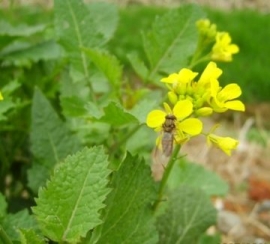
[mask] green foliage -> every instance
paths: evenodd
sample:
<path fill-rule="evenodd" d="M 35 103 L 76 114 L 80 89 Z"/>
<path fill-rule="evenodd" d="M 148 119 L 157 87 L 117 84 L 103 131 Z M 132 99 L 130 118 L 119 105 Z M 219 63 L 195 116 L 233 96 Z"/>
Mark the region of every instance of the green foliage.
<path fill-rule="evenodd" d="M 41 238 L 43 237 L 39 235 L 32 229 L 21 229 L 19 230 L 20 234 L 21 244 L 45 244 L 45 238 Z"/>
<path fill-rule="evenodd" d="M 188 58 L 194 53 L 196 46 L 197 35 L 195 23 L 198 19 L 202 18 L 203 14 L 200 8 L 195 5 L 191 5 L 181 8 L 172 10 L 165 14 L 161 17 L 156 19 L 152 26 L 152 30 L 143 34 L 144 50 L 149 62 L 149 70 L 146 79 L 153 81 L 158 80 L 165 74 L 168 74 L 176 71 L 181 67 L 188 65 Z M 136 71 L 144 77 L 146 74 L 146 67 L 140 64 L 136 56 L 129 56 L 131 63 L 135 65 L 134 67 Z"/>
<path fill-rule="evenodd" d="M 152 179 L 150 167 L 152 160 L 151 151 L 155 145 L 156 134 L 144 126 L 147 114 L 159 105 L 164 92 L 156 86 L 161 76 L 174 72 L 187 65 L 196 47 L 197 37 L 195 21 L 205 16 L 197 5 L 185 5 L 180 8 L 170 9 L 133 6 L 122 10 L 109 3 L 84 4 L 82 0 L 54 0 L 54 11 L 42 13 L 34 9 L 10 9 L 6 12 L 0 11 L 0 66 L 1 92 L 4 98 L 0 103 L 0 149 L 1 181 L 0 208 L 0 243 L 45 243 L 49 242 L 66 243 L 148 243 L 200 243 L 215 242 L 204 235 L 205 230 L 215 223 L 216 213 L 209 200 L 211 195 L 225 195 L 228 189 L 227 184 L 213 173 L 196 164 L 175 165 L 161 195 L 161 184 Z M 140 78 L 130 71 L 130 62 Z M 11 207 L 14 200 L 19 207 L 15 210 Z"/>
<path fill-rule="evenodd" d="M 89 149 L 86 148 L 76 154 L 67 157 L 63 163 L 58 164 L 51 179 L 44 188 L 39 191 L 39 196 L 36 200 L 37 206 L 32 209 L 40 225 L 42 231 L 46 236 L 55 241 L 77 243 L 80 239 L 80 237 L 84 237 L 89 230 L 102 223 L 99 212 L 104 206 L 103 202 L 109 190 L 106 186 L 108 182 L 107 176 L 110 172 L 107 168 L 108 164 L 107 157 L 101 147 Z"/>
<path fill-rule="evenodd" d="M 0 192 L 0 218 L 2 218 L 6 213 L 7 207 L 7 203 L 5 199 L 4 194 L 3 196 Z"/>
<path fill-rule="evenodd" d="M 117 94 L 119 91 L 121 83 L 120 83 L 122 76 L 122 67 L 116 57 L 109 54 L 103 51 L 100 51 L 92 49 L 84 49 L 86 53 L 90 58 L 91 60 L 95 65 L 105 76 L 108 80 L 112 87 L 112 90 Z"/>
<path fill-rule="evenodd" d="M 151 204 L 155 199 L 156 192 L 155 185 L 151 177 L 150 166 L 146 166 L 144 161 L 132 156 L 128 154 L 121 166 L 119 171 L 115 173 L 111 181 L 110 187 L 113 189 L 109 195 L 106 202 L 107 206 L 103 214 L 103 219 L 104 223 L 94 231 L 92 238 L 90 243 L 129 243 L 131 242 L 135 244 L 148 243 L 157 243 L 158 237 L 154 224 L 155 220 L 151 206 Z M 97 242 L 93 242 L 97 239 Z"/>
<path fill-rule="evenodd" d="M 213 207 L 209 199 L 202 190 L 190 187 L 187 185 L 183 185 L 168 194 L 167 199 L 167 208 L 164 214 L 158 218 L 158 229 L 160 233 L 159 237 L 159 243 L 166 244 L 176 243 L 177 244 L 196 243 L 200 236 L 202 232 L 206 230 L 209 226 L 215 224 L 216 216 L 216 211 Z"/>
<path fill-rule="evenodd" d="M 122 107 L 118 105 L 114 102 L 112 102 L 109 104 L 104 109 L 104 116 L 101 117 L 101 121 L 106 122 L 114 126 L 120 126 L 131 123 L 137 122 L 137 121 L 136 117 L 129 113 L 124 111 Z"/>
<path fill-rule="evenodd" d="M 198 243 L 201 244 L 212 244 L 221 243 L 221 236 L 216 234 L 217 235 L 205 235 L 207 234 L 203 235 L 200 239 Z"/>
<path fill-rule="evenodd" d="M 203 166 L 186 162 L 183 166 L 183 162 L 180 164 L 175 164 L 172 172 L 168 181 L 168 186 L 172 189 L 178 188 L 179 186 L 184 185 L 193 186 L 191 187 L 199 188 L 204 191 L 207 195 L 212 196 L 222 196 L 228 194 L 228 184 L 217 175 L 215 173 L 205 169 Z"/>
<path fill-rule="evenodd" d="M 7 22 L 1 21 L 0 24 L 0 36 L 4 37 L 5 36 L 16 37 L 20 36 L 21 37 L 25 37 L 30 36 L 37 33 L 44 31 L 44 30 L 46 27 L 47 26 L 43 24 L 34 26 L 29 26 L 25 24 L 23 24 L 16 26 L 12 26 L 11 24 Z"/>
<path fill-rule="evenodd" d="M 85 47 L 89 48 L 102 47 L 109 40 L 115 29 L 117 21 L 117 16 L 115 7 L 109 4 L 95 5 L 90 5 L 89 9 L 81 0 L 68 0 L 64 1 L 60 0 L 55 0 L 55 21 L 56 33 L 61 43 L 64 47 L 69 58 L 72 64 L 88 78 L 89 74 L 87 69 L 88 61 L 84 53 L 80 48 Z"/>
<path fill-rule="evenodd" d="M 46 41 L 32 45 L 28 43 L 15 42 L 8 46 L 4 49 L 2 51 L 0 54 L 0 59 L 3 59 L 3 63 L 1 63 L 5 66 L 13 65 L 18 66 L 23 66 L 30 67 L 32 63 L 35 63 L 41 60 L 47 61 L 50 60 L 55 60 L 61 57 L 61 50 L 60 46 L 50 39 L 49 41 Z"/>
<path fill-rule="evenodd" d="M 32 167 L 28 172 L 29 185 L 34 192 L 37 192 L 38 188 L 44 184 L 50 173 L 54 165 L 62 161 L 65 157 L 71 153 L 75 152 L 79 149 L 81 145 L 77 137 L 71 133 L 65 125 L 65 124 L 58 116 L 47 100 L 41 92 L 36 88 L 33 100 L 32 113 L 31 143 L 31 150 L 35 159 L 35 161 Z"/>
<path fill-rule="evenodd" d="M 31 229 L 35 231 L 37 231 L 37 223 L 33 216 L 29 214 L 28 210 L 24 209 L 24 210 L 18 212 L 14 214 L 8 214 L 1 222 L 1 224 L 8 237 L 13 241 L 17 241 L 20 240 L 20 236 L 17 230 L 22 228 L 25 229 Z"/>
<path fill-rule="evenodd" d="M 7 120 L 7 116 L 4 114 L 6 113 L 10 110 L 14 109 L 17 106 L 19 106 L 19 99 L 14 99 L 12 96 L 13 94 L 20 86 L 19 82 L 15 80 L 16 81 L 12 81 L 1 89 L 3 95 L 5 99 L 0 103 L 0 121 L 3 120 Z"/>

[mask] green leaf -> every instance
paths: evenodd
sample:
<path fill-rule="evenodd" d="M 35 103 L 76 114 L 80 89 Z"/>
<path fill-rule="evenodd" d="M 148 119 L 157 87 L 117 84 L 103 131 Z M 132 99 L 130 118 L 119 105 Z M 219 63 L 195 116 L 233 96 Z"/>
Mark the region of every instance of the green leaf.
<path fill-rule="evenodd" d="M 2 65 L 6 65 L 4 66 L 11 65 L 20 66 L 24 65 L 29 66 L 31 63 L 40 61 L 41 60 L 47 61 L 48 60 L 53 60 L 57 59 L 61 57 L 61 50 L 60 46 L 56 43 L 54 41 L 50 40 L 51 41 L 45 41 L 34 45 L 30 44 L 26 45 L 22 45 L 18 42 L 14 43 L 2 50 L 0 54 L 0 59 L 3 59 Z"/>
<path fill-rule="evenodd" d="M 77 137 L 71 133 L 62 120 L 58 116 L 45 97 L 40 90 L 36 89 L 34 95 L 32 109 L 32 122 L 30 138 L 31 140 L 31 150 L 35 158 L 35 166 L 28 172 L 29 180 L 29 185 L 35 193 L 39 186 L 44 184 L 50 173 L 55 164 L 60 162 L 68 155 L 77 151 L 81 148 L 81 144 Z M 38 173 L 38 179 L 36 173 L 42 169 L 42 171 Z M 39 179 L 39 182 L 36 181 Z"/>
<path fill-rule="evenodd" d="M 168 186 L 172 189 L 178 188 L 181 185 L 187 185 L 202 189 L 207 195 L 212 196 L 218 196 L 216 195 L 223 196 L 228 193 L 228 184 L 223 180 L 216 174 L 206 169 L 200 165 L 187 162 L 182 166 L 179 164 L 175 164 L 168 181 Z"/>
<path fill-rule="evenodd" d="M 101 117 L 100 121 L 108 123 L 114 126 L 120 126 L 125 125 L 131 123 L 138 123 L 138 120 L 130 113 L 125 111 L 123 107 L 122 107 L 118 104 L 112 101 L 104 109 L 104 111 L 105 115 Z"/>
<path fill-rule="evenodd" d="M 22 228 L 27 229 L 29 229 L 38 230 L 36 221 L 32 215 L 30 215 L 26 209 L 23 210 L 14 214 L 10 214 L 6 215 L 2 223 L 2 226 L 6 233 L 8 237 L 14 241 L 17 240 L 20 240 L 20 236 L 19 235 L 18 230 Z"/>
<path fill-rule="evenodd" d="M 15 80 L 8 83 L 8 84 L 1 88 L 1 92 L 4 98 L 4 100 L 0 101 L 0 121 L 5 121 L 7 118 L 8 117 L 4 114 L 6 113 L 10 110 L 16 107 L 17 103 L 13 100 L 16 100 L 12 97 L 12 93 L 16 91 L 21 85 L 17 80 Z M 17 101 L 19 100 L 17 99 L 16 99 Z"/>
<path fill-rule="evenodd" d="M 102 147 L 95 147 L 90 149 L 86 148 L 76 154 L 67 157 L 63 163 L 58 164 L 51 179 L 44 188 L 39 191 L 39 196 L 36 200 L 37 206 L 32 208 L 40 225 L 42 231 L 46 236 L 55 241 L 63 243 L 64 242 L 77 243 L 80 239 L 86 235 L 89 230 L 102 223 L 99 212 L 105 206 L 103 202 L 109 190 L 106 186 L 108 182 L 107 176 L 111 172 L 107 169 L 108 165 L 107 157 Z"/>
<path fill-rule="evenodd" d="M 13 243 L 8 236 L 0 224 L 0 243 L 3 244 L 13 244 Z"/>
<path fill-rule="evenodd" d="M 98 243 L 96 244 L 111 243 L 148 244 L 157 243 L 158 238 L 154 223 L 155 219 L 151 207 L 152 202 L 155 200 L 156 194 L 155 184 L 152 179 L 150 169 L 143 160 L 139 160 L 138 157 L 133 157 L 129 154 L 128 154 L 120 169 L 113 175 L 112 182 L 113 191 L 109 195 L 106 202 L 107 206 L 103 214 L 104 217 L 103 224 L 95 229 L 90 243 Z"/>
<path fill-rule="evenodd" d="M 0 195 L 0 218 L 4 216 L 5 214 L 6 216 L 7 207 L 7 203 L 3 194 L 1 192 Z"/>
<path fill-rule="evenodd" d="M 122 67 L 116 57 L 104 51 L 91 49 L 87 48 L 83 48 L 84 52 L 88 55 L 97 68 L 105 75 L 108 80 L 113 86 L 114 88 L 118 90 L 121 84 L 120 81 L 121 81 L 122 73 Z"/>
<path fill-rule="evenodd" d="M 2 20 L 1 22 L 0 20 L 0 36 L 4 36 L 21 37 L 27 37 L 40 32 L 44 31 L 47 26 L 43 24 L 41 24 L 33 26 L 29 26 L 25 24 L 21 24 L 17 26 L 13 26 L 9 23 Z"/>
<path fill-rule="evenodd" d="M 87 110 L 86 109 L 85 107 L 86 105 L 82 99 L 78 96 L 66 97 L 61 96 L 61 104 L 64 109 L 65 113 L 65 116 L 72 117 L 78 117 L 86 115 Z"/>
<path fill-rule="evenodd" d="M 215 224 L 216 218 L 216 211 L 213 207 L 208 197 L 202 190 L 189 187 L 183 185 L 171 192 L 167 197 L 167 208 L 164 214 L 158 218 L 157 226 L 160 234 L 159 243 L 162 244 L 185 244 L 189 243 L 191 244 L 195 243 L 206 229 L 211 225 Z"/>
<path fill-rule="evenodd" d="M 142 99 L 134 106 L 130 112 L 133 115 L 138 119 L 141 124 L 142 124 L 146 123 L 146 119 L 149 112 L 155 108 L 158 107 L 158 103 L 156 100 L 150 99 Z"/>
<path fill-rule="evenodd" d="M 47 243 L 44 238 L 39 235 L 32 229 L 20 229 L 19 232 L 20 236 L 21 244 L 43 244 Z"/>
<path fill-rule="evenodd" d="M 193 5 L 185 5 L 180 8 L 171 10 L 161 17 L 156 19 L 152 26 L 152 30 L 143 34 L 143 39 L 144 49 L 150 64 L 150 73 L 147 79 L 154 80 L 160 80 L 161 75 L 177 72 L 182 68 L 188 65 L 188 60 L 195 50 L 197 42 L 197 32 L 195 23 L 198 19 L 203 18 L 203 14 L 199 6 Z"/>
<path fill-rule="evenodd" d="M 55 14 L 55 29 L 61 43 L 65 48 L 73 65 L 78 69 L 83 72 L 86 77 L 89 77 L 87 68 L 88 62 L 84 53 L 80 48 L 83 47 L 91 48 L 100 47 L 106 43 L 111 36 L 116 25 L 117 14 L 116 9 L 113 5 L 106 4 L 100 5 L 90 5 L 89 7 L 80 0 L 54 0 Z"/>
<path fill-rule="evenodd" d="M 207 235 L 205 234 L 201 236 L 199 240 L 198 244 L 213 244 L 222 243 L 221 236 L 219 234 L 211 235 Z"/>
<path fill-rule="evenodd" d="M 60 96 L 61 106 L 63 109 L 63 114 L 67 117 L 76 117 L 85 116 L 88 111 L 87 110 L 87 104 L 89 101 L 90 93 L 89 89 L 85 83 L 79 81 L 77 82 L 72 79 L 68 71 L 67 70 L 62 73 L 61 79 Z"/>
<path fill-rule="evenodd" d="M 89 15 L 91 15 L 95 25 L 101 34 L 103 39 L 103 41 L 98 45 L 103 45 L 109 41 L 113 36 L 117 28 L 119 18 L 118 15 L 118 10 L 117 5 L 112 4 L 104 2 L 94 2 L 85 6 L 89 9 Z"/>
<path fill-rule="evenodd" d="M 128 59 L 130 62 L 133 68 L 138 75 L 144 80 L 146 80 L 149 74 L 149 71 L 144 63 L 139 57 L 137 53 L 132 53 L 127 55 Z"/>

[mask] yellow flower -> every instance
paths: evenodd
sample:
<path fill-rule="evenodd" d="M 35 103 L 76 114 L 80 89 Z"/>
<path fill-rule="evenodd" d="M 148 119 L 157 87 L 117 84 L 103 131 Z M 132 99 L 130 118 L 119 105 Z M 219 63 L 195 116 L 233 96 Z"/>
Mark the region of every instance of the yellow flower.
<path fill-rule="evenodd" d="M 208 64 L 201 75 L 199 80 L 198 83 L 200 86 L 211 85 L 211 82 L 217 80 L 220 76 L 222 74 L 222 70 L 218 68 L 216 63 L 214 62 L 209 62 Z"/>
<path fill-rule="evenodd" d="M 214 38 L 216 34 L 216 25 L 211 23 L 209 19 L 201 19 L 197 21 L 196 24 L 198 30 L 201 35 L 204 36 L 210 40 L 214 39 Z"/>
<path fill-rule="evenodd" d="M 207 137 L 207 141 L 208 145 L 213 145 L 219 148 L 223 151 L 228 155 L 230 156 L 231 155 L 231 151 L 237 148 L 239 142 L 236 140 L 232 138 L 228 137 L 221 137 L 213 134 L 209 134 Z"/>
<path fill-rule="evenodd" d="M 231 38 L 228 32 L 218 32 L 216 35 L 216 42 L 213 47 L 212 50 L 211 58 L 214 60 L 219 61 L 226 61 L 224 62 L 232 61 L 232 54 L 235 54 L 239 52 L 239 48 L 237 45 L 233 44 L 231 44 Z"/>
<path fill-rule="evenodd" d="M 212 96 L 210 102 L 211 106 L 215 112 L 224 112 L 228 110 L 229 109 L 239 111 L 245 111 L 245 105 L 239 100 L 232 100 L 240 96 L 242 92 L 240 87 L 236 84 L 234 83 L 226 85 L 223 89 L 220 88 L 218 83 L 213 83 L 212 88 Z"/>
<path fill-rule="evenodd" d="M 3 100 L 4 99 L 0 91 L 0 100 Z"/>
<path fill-rule="evenodd" d="M 202 123 L 199 119 L 193 118 L 187 118 L 192 114 L 193 110 L 193 103 L 188 100 L 181 100 L 183 101 L 178 101 L 175 105 L 172 110 L 168 104 L 164 102 L 165 111 L 161 110 L 154 110 L 149 113 L 146 120 L 146 123 L 148 127 L 155 129 L 155 131 L 163 131 L 163 128 L 167 115 L 171 115 L 175 116 L 174 128 L 173 133 L 175 142 L 181 144 L 188 140 L 192 136 L 200 134 L 202 130 Z M 161 142 L 161 138 L 157 138 L 157 143 Z M 162 133 L 160 136 L 162 137 Z"/>

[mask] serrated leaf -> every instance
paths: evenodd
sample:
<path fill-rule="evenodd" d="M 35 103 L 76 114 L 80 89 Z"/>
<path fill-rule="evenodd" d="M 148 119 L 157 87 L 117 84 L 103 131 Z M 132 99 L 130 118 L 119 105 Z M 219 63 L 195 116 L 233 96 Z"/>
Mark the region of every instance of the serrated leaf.
<path fill-rule="evenodd" d="M 188 64 L 188 59 L 195 51 L 197 40 L 197 33 L 195 23 L 198 19 L 203 18 L 203 14 L 199 6 L 193 5 L 185 5 L 177 9 L 173 9 L 169 11 L 161 17 L 157 18 L 152 27 L 152 30 L 143 34 L 143 39 L 144 49 L 150 64 L 150 71 L 148 79 L 153 80 L 159 80 L 162 75 L 177 72 Z"/>
<path fill-rule="evenodd" d="M 30 176 L 29 180 L 32 179 L 35 181 L 29 181 L 29 186 L 33 189 L 31 190 L 36 190 L 39 186 L 44 184 L 50 172 L 56 163 L 60 162 L 68 155 L 77 151 L 81 148 L 81 144 L 77 137 L 71 133 L 62 120 L 58 116 L 45 97 L 40 90 L 36 89 L 34 95 L 32 109 L 32 121 L 30 138 L 31 140 L 31 150 L 35 158 L 35 163 L 41 166 L 33 167 L 39 169 L 43 169 L 43 171 L 37 175 L 41 176 L 40 182 L 38 182 L 35 174 L 36 170 L 28 171 L 28 176 L 32 171 L 33 177 Z"/>
<path fill-rule="evenodd" d="M 47 243 L 44 238 L 39 235 L 32 229 L 20 229 L 19 231 L 21 244 L 43 244 Z"/>
<path fill-rule="evenodd" d="M 109 190 L 106 186 L 108 182 L 107 176 L 111 172 L 107 169 L 108 165 L 107 157 L 102 147 L 95 147 L 90 149 L 86 148 L 75 154 L 66 158 L 64 162 L 58 165 L 55 169 L 54 174 L 49 182 L 47 183 L 46 188 L 40 190 L 39 196 L 36 200 L 37 206 L 32 208 L 40 225 L 42 232 L 51 239 L 58 242 L 66 242 L 75 243 L 79 242 L 80 238 L 85 236 L 88 231 L 102 223 L 99 212 L 104 206 L 103 202 Z"/>
<path fill-rule="evenodd" d="M 121 81 L 122 73 L 122 67 L 116 57 L 104 51 L 86 48 L 83 48 L 84 52 L 88 55 L 97 68 L 103 73 L 111 84 L 112 84 L 114 88 L 118 90 L 121 84 L 120 81 Z"/>
<path fill-rule="evenodd" d="M 120 126 L 131 123 L 138 123 L 138 120 L 130 113 L 124 110 L 125 109 L 118 104 L 112 101 L 104 108 L 104 116 L 101 117 L 100 121 L 108 123 L 114 126 Z"/>
<path fill-rule="evenodd" d="M 106 202 L 107 206 L 104 212 L 104 222 L 102 225 L 95 229 L 90 243 L 95 243 L 99 244 L 108 243 L 113 243 L 146 244 L 157 243 L 158 236 L 154 224 L 155 219 L 151 207 L 152 202 L 155 200 L 156 194 L 155 184 L 152 179 L 150 169 L 143 160 L 139 160 L 138 157 L 133 157 L 129 154 L 128 154 L 119 171 L 116 172 L 112 179 L 112 191 L 109 195 Z"/>
<path fill-rule="evenodd" d="M 159 244 L 188 244 L 195 244 L 204 231 L 211 225 L 215 224 L 216 218 L 216 211 L 213 207 L 209 199 L 202 190 L 189 187 L 183 185 L 171 192 L 167 197 L 167 208 L 164 214 L 158 218 L 157 224 L 159 232 Z"/>
<path fill-rule="evenodd" d="M 101 7 L 95 7 L 91 10 L 82 0 L 54 0 L 55 14 L 55 24 L 56 32 L 67 52 L 73 65 L 78 69 L 83 72 L 86 77 L 89 77 L 87 68 L 88 62 L 84 53 L 80 48 L 82 47 L 93 48 L 102 46 L 108 41 L 111 35 L 108 35 L 108 29 L 114 29 L 115 21 L 109 21 L 115 19 L 116 12 L 111 9 L 116 9 L 112 5 L 106 4 Z M 97 17 L 96 11 L 98 11 L 99 16 Z M 106 22 L 106 27 L 102 26 Z"/>
<path fill-rule="evenodd" d="M 132 53 L 127 55 L 128 59 L 130 62 L 135 72 L 144 80 L 146 80 L 149 74 L 149 70 L 148 69 L 144 63 L 139 57 L 137 53 Z"/>
<path fill-rule="evenodd" d="M 6 216 L 7 207 L 7 203 L 5 199 L 4 194 L 3 196 L 1 192 L 0 195 L 0 218 L 4 216 L 5 214 Z"/>
<path fill-rule="evenodd" d="M 14 45 L 18 43 L 14 43 L 2 50 L 0 54 L 0 59 L 4 59 L 2 65 L 14 65 L 18 66 L 25 65 L 27 66 L 33 62 L 37 62 L 41 60 L 47 61 L 48 60 L 57 59 L 61 57 L 61 50 L 60 46 L 56 43 L 54 41 L 50 40 L 51 41 L 46 41 L 33 45 L 29 45 L 31 44 L 20 46 L 22 45 Z"/>
<path fill-rule="evenodd" d="M 228 184 L 216 174 L 206 169 L 200 165 L 187 162 L 182 168 L 180 164 L 175 164 L 168 181 L 168 186 L 173 189 L 177 188 L 181 185 L 187 185 L 202 189 L 207 195 L 212 196 L 223 196 L 227 194 L 228 190 Z"/>
<path fill-rule="evenodd" d="M 0 20 L 0 36 L 4 36 L 21 37 L 27 37 L 40 32 L 44 31 L 47 26 L 43 24 L 41 24 L 33 26 L 29 26 L 25 24 L 21 24 L 17 26 L 14 26 L 9 23 L 2 20 L 1 22 Z"/>
<path fill-rule="evenodd" d="M 27 210 L 25 209 L 21 211 L 14 214 L 10 214 L 6 215 L 2 223 L 2 226 L 6 233 L 9 238 L 14 241 L 16 240 L 20 240 L 20 237 L 18 231 L 20 228 L 37 230 L 37 223 L 33 216 L 29 214 Z"/>

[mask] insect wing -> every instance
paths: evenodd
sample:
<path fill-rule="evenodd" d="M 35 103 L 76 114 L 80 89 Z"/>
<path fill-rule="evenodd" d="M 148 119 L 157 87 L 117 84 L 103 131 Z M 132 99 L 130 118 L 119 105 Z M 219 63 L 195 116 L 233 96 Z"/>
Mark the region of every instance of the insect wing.
<path fill-rule="evenodd" d="M 168 157 L 171 155 L 173 148 L 173 143 L 174 137 L 173 133 L 165 132 L 163 132 L 162 140 L 161 142 L 163 154 Z"/>

